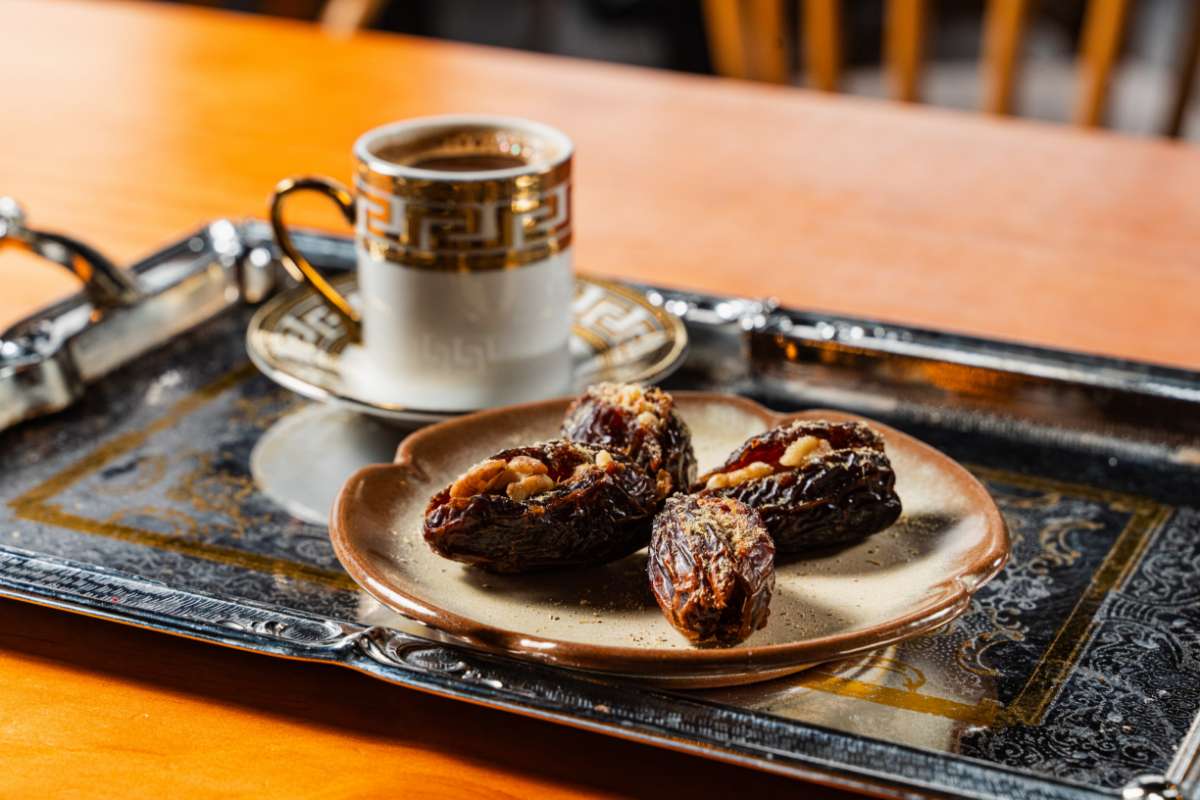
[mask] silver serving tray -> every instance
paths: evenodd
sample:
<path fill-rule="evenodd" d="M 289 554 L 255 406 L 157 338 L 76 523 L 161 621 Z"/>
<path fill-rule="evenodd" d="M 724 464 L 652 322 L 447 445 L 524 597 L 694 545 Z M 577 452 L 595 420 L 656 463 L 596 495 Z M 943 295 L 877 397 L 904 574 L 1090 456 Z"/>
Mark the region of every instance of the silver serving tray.
<path fill-rule="evenodd" d="M 93 616 L 270 654 L 337 663 L 413 688 L 709 757 L 884 796 L 1103 797 L 1195 796 L 1200 768 L 1200 374 L 783 308 L 771 302 L 638 287 L 689 327 L 690 355 L 668 387 L 738 391 L 782 410 L 821 405 L 863 413 L 913 433 L 968 464 L 996 496 L 1013 532 L 1014 560 L 954 625 L 865 657 L 761 685 L 693 693 L 670 692 L 484 654 L 439 642 L 434 632 L 381 611 L 339 570 L 322 527 L 295 520 L 254 487 L 249 462 L 254 445 L 278 419 L 305 410 L 303 401 L 271 383 L 248 366 L 242 342 L 251 307 L 281 283 L 265 224 L 217 221 L 133 267 L 136 295 L 117 303 L 93 290 L 41 311 L 0 338 L 0 524 L 0 594 Z M 349 240 L 312 234 L 297 238 L 314 262 L 330 270 L 349 269 L 355 256 Z"/>

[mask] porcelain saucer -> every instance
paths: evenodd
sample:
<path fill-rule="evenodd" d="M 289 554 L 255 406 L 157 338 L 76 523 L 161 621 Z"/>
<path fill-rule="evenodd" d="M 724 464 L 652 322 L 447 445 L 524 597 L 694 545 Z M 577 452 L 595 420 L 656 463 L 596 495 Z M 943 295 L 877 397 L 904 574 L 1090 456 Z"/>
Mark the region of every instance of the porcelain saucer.
<path fill-rule="evenodd" d="M 441 421 L 462 414 L 438 409 L 415 408 L 379 400 L 369 391 L 361 355 L 338 317 L 304 286 L 278 294 L 255 314 L 249 325 L 246 340 L 249 357 L 266 376 L 287 388 L 313 400 L 338 405 L 363 414 L 407 424 L 423 424 Z M 634 290 L 618 284 L 587 277 L 577 277 L 573 302 L 574 324 L 569 345 L 571 358 L 571 389 L 577 391 L 599 381 L 655 382 L 668 376 L 681 362 L 687 350 L 687 332 L 681 320 Z M 351 273 L 332 279 L 335 287 L 354 303 L 357 292 L 356 276 Z"/>

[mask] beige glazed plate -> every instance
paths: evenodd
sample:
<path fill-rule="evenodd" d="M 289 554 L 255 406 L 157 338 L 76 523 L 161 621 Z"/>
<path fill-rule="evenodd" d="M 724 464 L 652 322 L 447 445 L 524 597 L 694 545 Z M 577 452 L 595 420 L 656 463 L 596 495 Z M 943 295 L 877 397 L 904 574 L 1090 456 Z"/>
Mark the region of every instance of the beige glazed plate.
<path fill-rule="evenodd" d="M 494 575 L 435 556 L 422 539 L 422 519 L 428 498 L 473 464 L 499 450 L 554 437 L 569 400 L 562 399 L 476 413 L 426 428 L 403 440 L 394 464 L 371 465 L 354 474 L 343 487 L 332 510 L 331 535 L 336 554 L 351 576 L 383 605 L 441 631 L 446 637 L 478 648 L 562 666 L 587 669 L 675 687 L 710 687 L 766 680 L 932 630 L 966 611 L 972 593 L 998 572 L 1010 553 L 1006 526 L 990 495 L 964 468 L 929 446 L 876 422 L 895 470 L 904 513 L 894 526 L 850 548 L 780 561 L 768 625 L 735 648 L 696 648 L 665 621 L 648 589 L 645 550 L 605 566 L 526 575 Z M 701 472 L 718 464 L 746 438 L 790 418 L 859 419 L 839 412 L 815 410 L 792 415 L 778 415 L 742 397 L 681 391 L 675 395 L 678 408 L 690 426 Z"/>

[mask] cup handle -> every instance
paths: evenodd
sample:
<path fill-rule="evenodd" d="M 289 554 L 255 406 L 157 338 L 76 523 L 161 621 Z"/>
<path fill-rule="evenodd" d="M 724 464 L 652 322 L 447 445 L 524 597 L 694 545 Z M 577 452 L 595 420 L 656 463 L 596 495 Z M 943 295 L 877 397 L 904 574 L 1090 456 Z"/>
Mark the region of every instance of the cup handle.
<path fill-rule="evenodd" d="M 355 208 L 354 197 L 345 186 L 334 180 L 315 176 L 305 176 L 285 179 L 277 183 L 270 202 L 271 224 L 275 239 L 281 251 L 281 262 L 290 275 L 297 281 L 311 286 L 328 307 L 338 314 L 347 328 L 352 339 L 358 342 L 361 338 L 361 317 L 345 298 L 297 250 L 282 219 L 284 199 L 291 194 L 302 191 L 315 191 L 333 199 L 347 222 L 353 225 L 355 221 Z"/>

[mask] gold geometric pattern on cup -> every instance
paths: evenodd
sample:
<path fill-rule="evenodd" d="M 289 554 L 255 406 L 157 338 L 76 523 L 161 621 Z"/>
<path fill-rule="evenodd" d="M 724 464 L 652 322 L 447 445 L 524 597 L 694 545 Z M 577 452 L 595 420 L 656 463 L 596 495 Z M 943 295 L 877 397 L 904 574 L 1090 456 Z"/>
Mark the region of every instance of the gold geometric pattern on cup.
<path fill-rule="evenodd" d="M 438 196 L 448 188 L 442 183 L 435 188 L 362 171 L 355 177 L 358 191 L 357 230 L 367 251 L 374 257 L 418 268 L 484 270 L 519 266 L 546 258 L 569 247 L 571 239 L 571 188 L 568 169 L 559 169 L 552 175 L 520 176 L 514 179 L 476 182 L 462 191 L 469 196 L 448 202 Z"/>
<path fill-rule="evenodd" d="M 367 248 L 374 256 L 417 268 L 488 270 L 519 266 L 541 260 L 565 249 L 571 241 L 570 210 L 570 183 L 565 181 L 540 194 L 526 194 L 509 199 L 447 204 L 428 204 L 382 190 L 360 178 L 356 183 L 359 190 L 357 228 Z"/>

